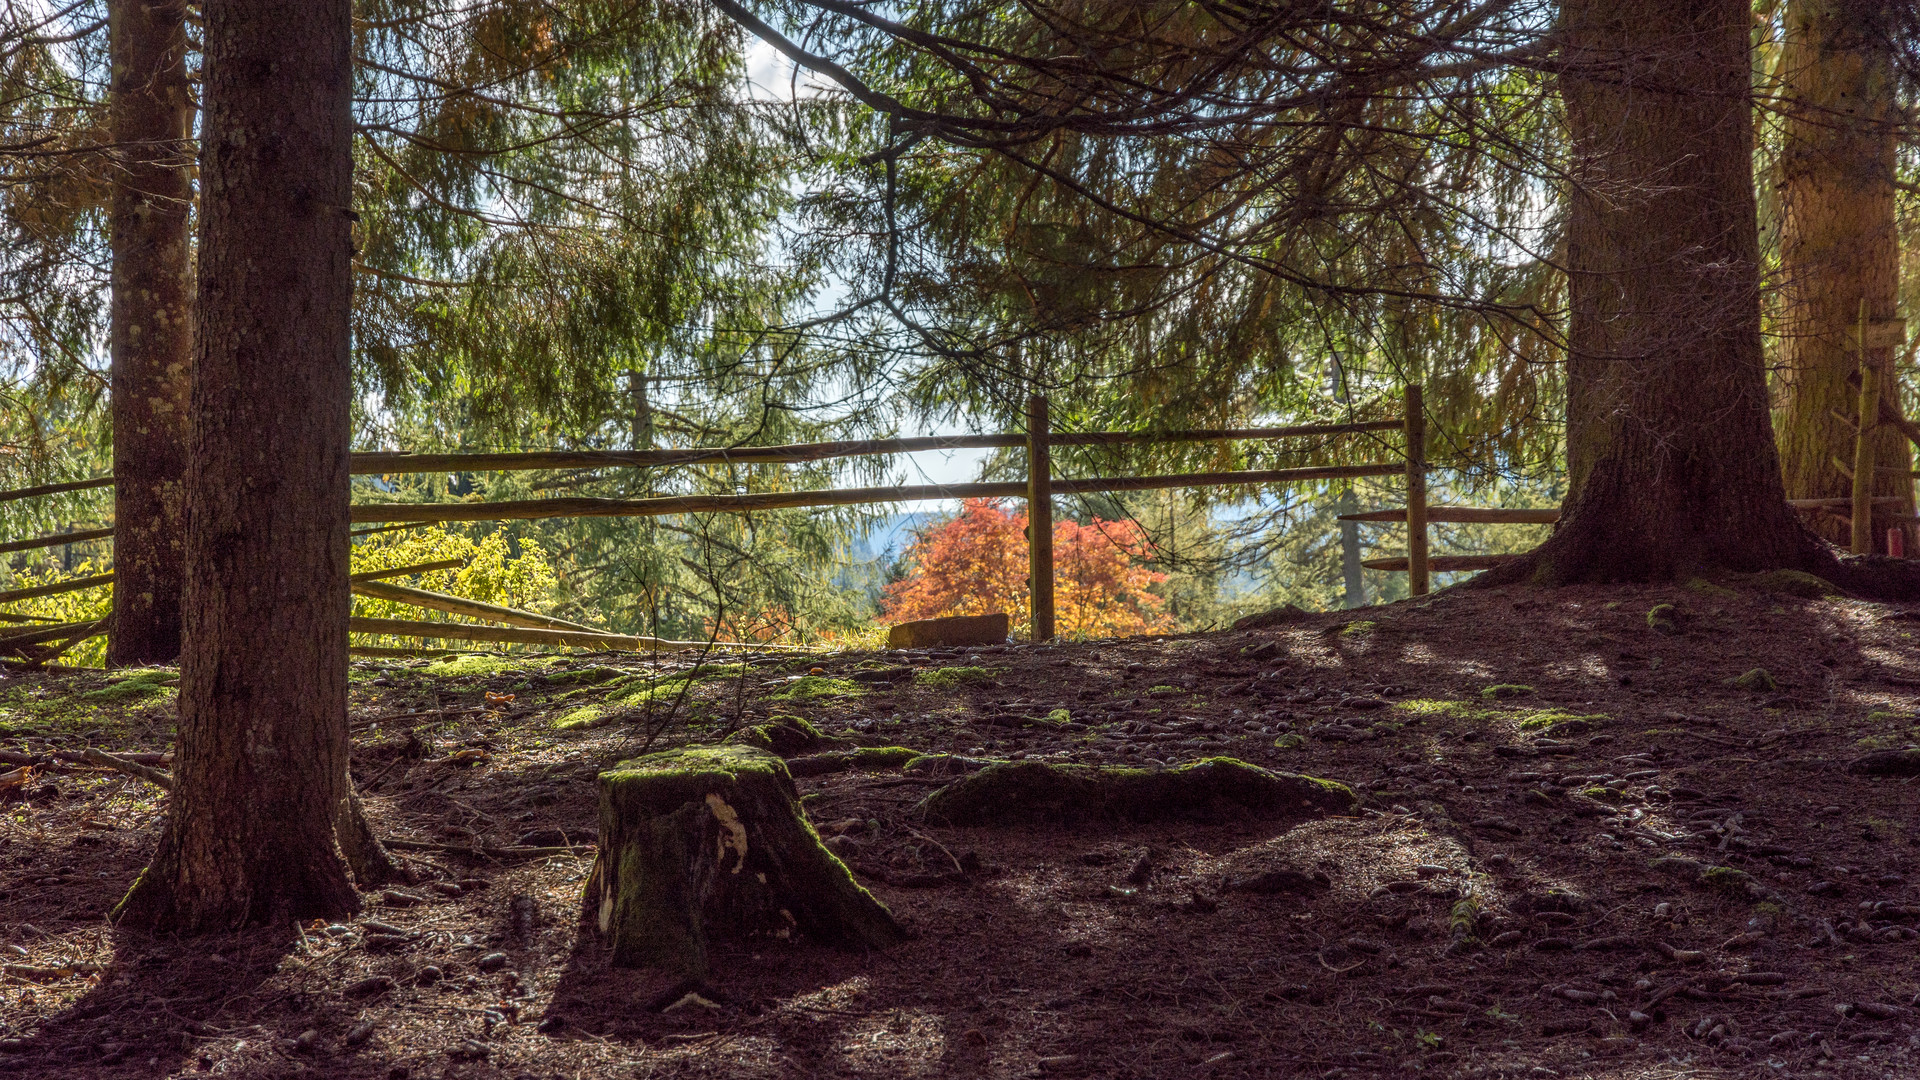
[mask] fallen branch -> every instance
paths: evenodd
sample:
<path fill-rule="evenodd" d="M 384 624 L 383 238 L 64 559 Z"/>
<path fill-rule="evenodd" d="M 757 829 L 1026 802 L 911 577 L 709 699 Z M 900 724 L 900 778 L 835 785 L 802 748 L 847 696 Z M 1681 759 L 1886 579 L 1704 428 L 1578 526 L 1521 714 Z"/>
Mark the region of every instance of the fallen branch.
<path fill-rule="evenodd" d="M 35 648 L 31 654 L 26 649 L 22 649 L 23 655 L 29 655 L 29 667 L 40 668 L 71 650 L 74 646 L 95 636 L 106 633 L 111 621 L 110 617 L 98 620 L 49 649 Z"/>
<path fill-rule="evenodd" d="M 381 842 L 389 848 L 404 851 L 418 851 L 497 858 L 537 858 L 559 856 L 585 856 L 595 854 L 597 845 L 574 845 L 531 847 L 465 847 L 450 844 L 394 839 L 386 839 Z"/>
<path fill-rule="evenodd" d="M 89 747 L 82 754 L 83 760 L 90 764 L 115 770 L 146 781 L 166 791 L 172 791 L 173 779 L 168 773 Z"/>
<path fill-rule="evenodd" d="M 21 646 L 37 644 L 70 636 L 96 624 L 97 619 L 78 622 L 61 623 L 48 626 L 38 627 L 28 630 L 0 634 L 0 651 L 15 651 Z"/>

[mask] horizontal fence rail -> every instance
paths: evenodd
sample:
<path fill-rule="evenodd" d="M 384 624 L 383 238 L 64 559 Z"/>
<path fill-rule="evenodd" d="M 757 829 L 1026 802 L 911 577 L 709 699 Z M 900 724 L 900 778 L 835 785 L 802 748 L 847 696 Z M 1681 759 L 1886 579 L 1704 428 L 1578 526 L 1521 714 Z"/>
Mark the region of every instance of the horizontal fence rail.
<path fill-rule="evenodd" d="M 362 503 L 349 507 L 355 524 L 391 523 L 352 531 L 355 535 L 440 522 L 518 520 L 571 517 L 635 517 L 717 512 L 741 512 L 973 498 L 1023 498 L 1029 503 L 1033 641 L 1054 637 L 1051 500 L 1054 495 L 1278 484 L 1405 474 L 1409 508 L 1388 517 L 1368 516 L 1365 520 L 1405 520 L 1410 526 L 1409 558 L 1415 595 L 1425 592 L 1427 566 L 1423 406 L 1419 386 L 1408 386 L 1404 417 L 1344 423 L 1139 432 L 1051 432 L 1046 398 L 1036 395 L 1029 401 L 1028 432 L 912 437 L 784 445 L 617 451 L 558 451 L 428 454 L 376 452 L 352 454 L 350 468 L 355 475 L 655 467 L 704 464 L 791 464 L 847 457 L 964 449 L 1026 449 L 1029 475 L 1025 481 L 653 497 L 640 499 L 568 498 L 462 503 Z M 1401 462 L 1073 479 L 1052 477 L 1052 447 L 1310 438 L 1400 431 L 1405 441 Z M 423 639 L 562 645 L 615 649 L 783 648 L 739 643 L 680 641 L 614 633 L 529 612 L 379 580 L 458 566 L 459 559 L 350 575 L 354 594 L 496 623 L 500 626 L 352 617 L 351 632 Z M 112 583 L 114 575 L 106 574 L 0 594 L 0 603 Z M 111 537 L 112 528 L 0 544 L 0 554 Z M 111 476 L 0 493 L 0 501 L 112 485 Z M 52 640 L 65 626 L 13 631 L 13 639 Z M 91 634 L 105 624 L 73 624 Z"/>
<path fill-rule="evenodd" d="M 514 520 L 567 517 L 635 517 L 708 512 L 734 512 L 953 499 L 1026 497 L 1029 488 L 1026 482 L 1010 481 L 947 485 L 917 485 L 725 495 L 664 496 L 632 500 L 580 497 L 475 503 L 354 504 L 351 511 L 354 523 L 398 521 L 420 522 Z M 1378 464 L 1291 469 L 1072 480 L 1055 478 L 1051 484 L 1054 493 L 1089 493 L 1148 490 L 1194 486 L 1264 484 L 1400 474 L 1402 465 Z"/>
<path fill-rule="evenodd" d="M 708 463 L 802 463 L 836 458 L 961 449 L 1024 448 L 1028 440 L 1025 434 L 1002 434 L 930 436 L 783 445 L 620 451 L 554 451 L 424 454 L 397 452 L 367 452 L 351 454 L 350 471 L 358 476 L 402 473 L 510 471 L 615 467 L 652 467 Z M 1051 433 L 1050 444 L 1057 446 L 1091 446 L 1157 442 L 1258 440 L 1337 435 L 1401 429 L 1402 422 L 1398 419 L 1349 423 L 1237 429 L 1210 429 L 1155 432 L 1113 432 Z"/>
<path fill-rule="evenodd" d="M 108 538 L 114 536 L 114 529 L 109 527 L 100 529 L 48 535 L 24 540 L 0 543 L 0 553 L 39 549 Z"/>
<path fill-rule="evenodd" d="M 57 594 L 110 584 L 114 579 L 114 573 L 107 573 L 79 578 L 50 584 L 0 592 L 0 603 L 5 603 Z"/>
<path fill-rule="evenodd" d="M 57 483 L 0 492 L 0 502 L 72 491 L 111 486 L 114 482 L 114 478 L 110 476 L 86 480 Z"/>
<path fill-rule="evenodd" d="M 1559 520 L 1560 510 L 1556 508 L 1536 509 L 1516 509 L 1480 507 L 1432 506 L 1428 508 L 1427 519 L 1430 523 L 1479 523 L 1554 524 Z M 1338 520 L 1347 521 L 1404 523 L 1406 515 L 1405 509 L 1387 509 L 1339 515 Z"/>

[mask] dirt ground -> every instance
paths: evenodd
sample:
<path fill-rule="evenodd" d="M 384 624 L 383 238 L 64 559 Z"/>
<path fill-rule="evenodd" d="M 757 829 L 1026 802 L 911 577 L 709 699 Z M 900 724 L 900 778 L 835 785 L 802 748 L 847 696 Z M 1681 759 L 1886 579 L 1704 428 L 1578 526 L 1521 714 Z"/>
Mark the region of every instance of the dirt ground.
<path fill-rule="evenodd" d="M 354 770 L 382 835 L 394 839 L 416 882 L 371 892 L 354 921 L 164 941 L 117 931 L 104 918 L 154 845 L 164 796 L 147 782 L 78 761 L 78 750 L 164 754 L 175 707 L 167 673 L 9 673 L 0 686 L 0 767 L 50 760 L 0 808 L 0 1072 L 35 1077 L 1368 1077 L 1899 1077 L 1920 1075 L 1920 902 L 1913 856 L 1920 830 L 1910 779 L 1849 772 L 1862 754 L 1920 743 L 1920 609 L 1784 595 L 1733 579 L 1680 586 L 1467 591 L 1255 629 L 1175 638 L 899 653 L 645 659 L 619 655 L 354 661 Z M 1364 798 L 1359 815 L 1311 820 L 937 829 L 914 812 L 955 761 L 798 779 L 810 817 L 914 937 L 867 956 L 771 938 L 724 945 L 709 997 L 663 1001 L 652 973 L 612 968 L 578 911 L 596 832 L 598 770 L 647 749 L 712 740 L 775 715 L 803 716 L 842 745 L 902 745 L 969 758 L 1168 765 L 1219 755 L 1350 783 Z"/>

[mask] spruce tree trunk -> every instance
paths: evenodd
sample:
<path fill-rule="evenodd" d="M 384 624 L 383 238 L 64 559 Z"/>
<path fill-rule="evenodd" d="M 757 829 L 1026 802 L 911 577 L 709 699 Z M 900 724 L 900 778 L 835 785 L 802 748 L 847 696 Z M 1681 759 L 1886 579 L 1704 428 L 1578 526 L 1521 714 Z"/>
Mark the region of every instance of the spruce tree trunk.
<path fill-rule="evenodd" d="M 113 620 L 107 660 L 113 667 L 174 662 L 180 653 L 188 396 L 191 382 L 191 281 L 189 259 L 190 158 L 186 149 L 193 115 L 186 74 L 185 0 L 114 0 L 109 4 L 113 159 L 110 335 L 115 519 Z"/>
<path fill-rule="evenodd" d="M 1750 14 L 1745 0 L 1567 0 L 1561 8 L 1567 68 L 1560 80 L 1573 149 L 1566 235 L 1570 301 L 1568 436 L 1570 495 L 1557 533 L 1527 558 L 1487 575 L 1489 581 L 1530 580 L 1541 582 L 1663 580 L 1709 567 L 1749 570 L 1818 564 L 1823 549 L 1786 505 L 1770 421 L 1760 339 L 1757 228 L 1752 182 L 1748 60 Z"/>
<path fill-rule="evenodd" d="M 187 505 L 186 617 L 175 784 L 167 824 L 153 861 L 122 906 L 125 916 L 151 927 L 187 932 L 290 917 L 343 916 L 358 906 L 336 838 L 336 817 L 349 794 L 346 663 L 349 399 L 351 3 L 347 0 L 207 0 L 198 300 Z"/>
<path fill-rule="evenodd" d="M 1841 419 L 1857 412 L 1859 352 L 1853 338 L 1864 299 L 1869 319 L 1895 316 L 1899 262 L 1894 179 L 1896 141 L 1893 77 L 1885 43 L 1849 17 L 1851 7 L 1836 0 L 1792 0 L 1786 9 L 1787 41 L 1782 70 L 1787 126 L 1781 162 L 1783 311 L 1781 320 L 1784 402 L 1779 437 L 1787 495 L 1794 498 L 1847 498 L 1852 492 L 1850 475 L 1856 432 Z M 1882 472 L 1873 481 L 1873 494 L 1903 501 L 1874 507 L 1874 550 L 1884 552 L 1891 516 L 1914 514 L 1911 479 Z M 1884 424 L 1872 436 L 1877 465 L 1911 468 L 1910 446 L 1901 432 Z M 1824 538 L 1844 546 L 1850 541 L 1848 524 L 1836 516 L 1820 515 L 1812 525 Z M 1878 371 L 1882 387 L 1892 388 L 1892 347 L 1869 350 L 1866 358 Z"/>

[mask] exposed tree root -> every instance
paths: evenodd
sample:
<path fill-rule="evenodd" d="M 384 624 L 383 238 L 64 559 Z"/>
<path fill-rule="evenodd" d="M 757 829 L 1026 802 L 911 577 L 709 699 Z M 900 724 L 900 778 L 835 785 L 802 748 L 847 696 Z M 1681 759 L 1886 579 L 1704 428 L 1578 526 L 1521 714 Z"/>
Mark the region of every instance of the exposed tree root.
<path fill-rule="evenodd" d="M 1219 820 L 1239 816 L 1306 818 L 1353 811 L 1359 803 L 1351 789 L 1335 782 L 1263 769 L 1232 758 L 1212 758 L 1168 770 L 1020 762 L 995 764 L 930 794 L 919 807 L 929 821 L 949 825 L 1061 822 L 1094 819 L 1145 821 L 1191 818 Z"/>
<path fill-rule="evenodd" d="M 1920 561 L 1877 555 L 1845 555 L 1804 527 L 1772 558 L 1756 558 L 1752 549 L 1730 559 L 1716 559 L 1711 548 L 1697 547 L 1692 558 L 1667 557 L 1635 563 L 1620 559 L 1618 551 L 1597 528 L 1577 529 L 1570 522 L 1545 542 L 1519 558 L 1474 577 L 1467 584 L 1475 588 L 1518 584 L 1552 586 L 1582 583 L 1616 583 L 1676 580 L 1715 570 L 1754 573 L 1795 570 L 1825 580 L 1847 594 L 1868 599 L 1895 601 L 1920 600 Z"/>

